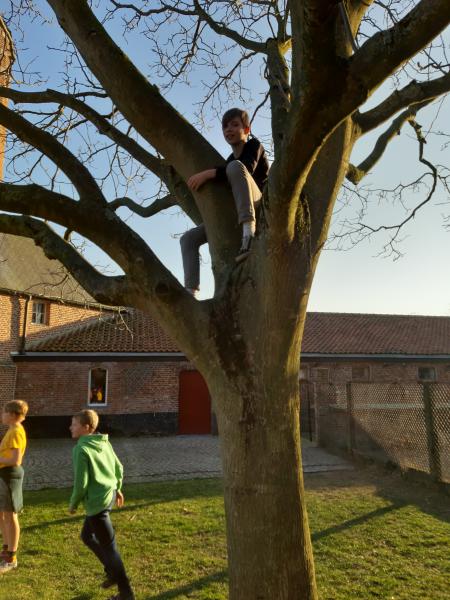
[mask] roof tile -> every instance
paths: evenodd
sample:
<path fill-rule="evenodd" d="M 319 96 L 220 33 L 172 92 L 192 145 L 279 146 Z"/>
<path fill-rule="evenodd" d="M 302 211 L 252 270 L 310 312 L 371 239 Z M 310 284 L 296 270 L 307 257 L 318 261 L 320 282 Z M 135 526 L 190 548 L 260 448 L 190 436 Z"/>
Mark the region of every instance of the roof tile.
<path fill-rule="evenodd" d="M 307 315 L 302 353 L 336 354 L 441 355 L 450 354 L 450 317 L 391 315 L 379 314 L 323 313 L 312 312 Z M 137 310 L 128 310 L 111 315 L 102 315 L 97 320 L 77 325 L 61 334 L 48 336 L 28 343 L 25 350 L 37 352 L 127 352 L 133 353 L 150 352 L 175 352 L 180 350 L 176 344 L 151 317 Z"/>

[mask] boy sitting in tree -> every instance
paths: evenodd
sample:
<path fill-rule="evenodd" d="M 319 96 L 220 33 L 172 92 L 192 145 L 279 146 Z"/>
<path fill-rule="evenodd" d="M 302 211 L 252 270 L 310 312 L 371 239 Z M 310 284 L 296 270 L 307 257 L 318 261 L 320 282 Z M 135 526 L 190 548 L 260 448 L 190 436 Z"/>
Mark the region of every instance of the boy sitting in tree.
<path fill-rule="evenodd" d="M 261 199 L 263 188 L 268 176 L 269 164 L 263 147 L 259 141 L 255 138 L 248 139 L 250 134 L 250 120 L 246 111 L 238 108 L 229 109 L 223 116 L 222 121 L 223 135 L 232 148 L 232 152 L 228 158 L 225 165 L 209 169 L 192 175 L 187 182 L 190 189 L 196 191 L 209 180 L 228 181 L 231 187 L 238 215 L 239 222 L 242 226 L 242 243 L 235 262 L 240 262 L 248 256 L 256 228 L 255 207 Z M 205 226 L 202 224 L 184 233 L 180 240 L 182 255 L 186 289 L 195 296 L 199 288 L 199 277 L 200 267 L 199 250 L 200 246 L 207 242 Z"/>

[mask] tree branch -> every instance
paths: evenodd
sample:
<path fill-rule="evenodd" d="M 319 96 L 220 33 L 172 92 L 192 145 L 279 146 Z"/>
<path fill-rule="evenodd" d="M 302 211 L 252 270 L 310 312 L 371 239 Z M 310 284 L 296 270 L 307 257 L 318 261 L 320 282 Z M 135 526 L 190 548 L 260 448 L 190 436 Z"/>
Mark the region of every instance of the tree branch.
<path fill-rule="evenodd" d="M 163 283 L 164 289 L 171 290 L 170 295 L 183 295 L 183 288 L 170 271 L 166 268 L 143 240 L 106 205 L 103 210 L 86 211 L 86 206 L 63 195 L 49 191 L 38 185 L 17 185 L 0 183 L 0 210 L 35 217 L 54 222 L 90 240 L 105 252 L 126 273 L 136 281 L 145 282 L 149 297 L 156 299 L 159 293 L 158 286 Z M 136 294 L 142 295 L 142 291 L 135 290 Z"/>
<path fill-rule="evenodd" d="M 425 199 L 423 200 L 413 208 L 407 217 L 397 224 L 391 225 L 381 225 L 377 227 L 372 227 L 364 223 L 358 222 L 359 232 L 361 239 L 368 236 L 372 235 L 381 231 L 392 231 L 394 232 L 389 241 L 385 244 L 384 249 L 385 254 L 388 250 L 392 253 L 399 254 L 394 245 L 397 241 L 400 232 L 404 225 L 414 218 L 419 210 L 430 201 L 436 189 L 439 177 L 438 170 L 431 162 L 424 157 L 424 146 L 426 142 L 422 132 L 421 127 L 412 117 L 408 122 L 414 130 L 419 146 L 419 161 L 430 169 L 430 173 L 432 177 L 432 184 Z M 363 234 L 364 230 L 369 233 Z"/>
<path fill-rule="evenodd" d="M 35 244 L 41 247 L 48 259 L 57 259 L 75 278 L 84 289 L 100 303 L 119 305 L 130 305 L 128 279 L 124 276 L 109 277 L 101 274 L 71 245 L 65 241 L 52 229 L 45 222 L 26 216 L 17 216 L 2 214 L 0 218 L 0 232 L 34 239 Z"/>
<path fill-rule="evenodd" d="M 99 187 L 89 171 L 66 147 L 55 139 L 52 135 L 47 132 L 43 131 L 29 122 L 21 116 L 0 103 L 0 124 L 12 132 L 20 139 L 24 142 L 33 146 L 54 162 L 67 176 L 77 190 L 80 198 L 83 202 L 94 203 L 101 205 L 105 205 L 106 201 Z"/>
<path fill-rule="evenodd" d="M 163 97 L 156 86 L 150 84 L 114 42 L 97 19 L 85 0 L 47 0 L 54 11 L 61 27 L 69 36 L 90 69 L 123 115 L 142 137 L 158 150 L 185 180 L 192 174 L 224 162 L 220 155 L 191 124 L 186 121 Z M 225 277 L 235 250 L 237 231 L 234 208 L 229 199 L 230 192 L 225 186 L 205 184 L 195 196 L 203 221 L 206 225 L 215 278 Z M 220 211 L 216 208 L 220 202 Z"/>
<path fill-rule="evenodd" d="M 272 124 L 272 135 L 274 143 L 275 153 L 278 156 L 284 137 L 284 133 L 291 104 L 291 90 L 289 80 L 289 70 L 284 55 L 286 44 L 280 44 L 276 39 L 272 39 L 267 42 L 267 73 L 266 77 L 269 84 L 269 91 L 271 102 Z"/>
<path fill-rule="evenodd" d="M 201 220 L 195 201 L 188 187 L 174 169 L 163 160 L 155 156 L 143 148 L 140 144 L 111 124 L 108 120 L 77 97 L 50 89 L 40 92 L 23 92 L 0 86 L 0 97 L 8 98 L 17 103 L 55 103 L 70 108 L 83 116 L 96 127 L 99 132 L 107 137 L 130 154 L 137 161 L 156 175 L 176 197 L 181 207 L 192 220 L 198 224 Z"/>
<path fill-rule="evenodd" d="M 147 151 L 134 140 L 111 124 L 107 119 L 78 98 L 72 95 L 59 92 L 55 90 L 49 89 L 39 92 L 24 92 L 5 87 L 0 87 L 0 97 L 10 98 L 14 103 L 30 103 L 34 104 L 51 103 L 55 103 L 70 108 L 83 116 L 95 126 L 98 132 L 104 135 L 126 150 L 130 155 L 163 180 L 163 175 L 162 160 L 153 155 Z"/>
<path fill-rule="evenodd" d="M 446 0 L 421 0 L 415 7 L 391 28 L 376 34 L 366 41 L 359 51 L 354 54 L 349 63 L 349 78 L 353 80 L 353 84 L 349 86 L 349 92 L 363 99 L 368 97 L 380 84 L 413 56 L 421 50 L 443 31 L 450 22 L 450 3 Z"/>
<path fill-rule="evenodd" d="M 357 166 L 350 165 L 345 177 L 354 184 L 357 185 L 378 162 L 383 155 L 389 143 L 395 136 L 399 135 L 401 129 L 405 122 L 411 121 L 416 115 L 418 111 L 428 105 L 433 100 L 427 100 L 419 104 L 415 104 L 402 113 L 394 120 L 390 126 L 377 140 L 373 150 L 368 157 Z"/>
<path fill-rule="evenodd" d="M 117 198 L 109 203 L 109 207 L 114 210 L 116 210 L 120 207 L 126 207 L 133 212 L 144 218 L 147 218 L 155 215 L 162 211 L 175 205 L 177 205 L 177 199 L 172 195 L 170 194 L 156 200 L 150 205 L 146 207 L 140 205 L 131 199 L 126 197 L 122 198 Z"/>
<path fill-rule="evenodd" d="M 442 77 L 429 81 L 419 82 L 413 81 L 400 90 L 394 92 L 386 99 L 376 107 L 363 113 L 356 113 L 354 117 L 354 121 L 358 126 L 362 134 L 376 128 L 404 107 L 425 101 L 430 101 L 441 95 L 450 92 L 450 71 Z"/>
<path fill-rule="evenodd" d="M 293 100 L 283 146 L 283 159 L 274 161 L 269 178 L 270 194 L 276 201 L 271 201 L 273 210 L 268 214 L 271 219 L 274 243 L 278 243 L 276 230 L 289 232 L 289 240 L 295 236 L 296 202 L 286 202 L 286 198 L 299 197 L 318 150 L 342 120 L 353 113 L 388 76 L 421 49 L 443 30 L 450 20 L 450 5 L 447 0 L 423 0 L 400 21 L 389 30 L 374 35 L 352 56 L 346 59 L 344 53 L 338 55 L 339 48 L 333 50 L 329 37 L 322 34 L 328 30 L 334 45 L 337 38 L 330 27 L 330 21 L 337 13 L 336 6 L 331 7 L 332 2 L 317 3 L 312 0 L 291 4 L 293 36 Z M 314 50 L 319 39 L 324 41 L 317 54 Z M 336 100 L 330 102 L 330 96 Z M 305 130 L 308 134 L 305 142 Z"/>
<path fill-rule="evenodd" d="M 248 39 L 221 23 L 216 22 L 200 5 L 199 0 L 194 0 L 195 12 L 202 20 L 206 22 L 213 31 L 219 35 L 227 37 L 231 39 L 242 47 L 257 52 L 262 53 L 266 53 L 266 45 L 260 42 L 256 42 Z"/>
<path fill-rule="evenodd" d="M 112 39 L 95 16 L 85 0 L 48 0 L 63 30 L 67 33 L 102 86 L 128 121 L 185 179 L 193 173 L 209 167 L 213 164 L 220 164 L 223 160 L 217 152 L 192 125 L 188 123 L 160 93 L 157 87 L 149 83 Z M 114 77 L 110 77 L 112 72 L 116 73 Z"/>

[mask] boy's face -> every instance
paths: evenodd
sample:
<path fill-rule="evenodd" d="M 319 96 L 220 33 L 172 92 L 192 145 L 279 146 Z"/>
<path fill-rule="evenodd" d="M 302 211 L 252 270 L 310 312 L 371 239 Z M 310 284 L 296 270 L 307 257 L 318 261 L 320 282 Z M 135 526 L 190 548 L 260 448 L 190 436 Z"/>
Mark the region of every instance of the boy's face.
<path fill-rule="evenodd" d="M 244 127 L 243 123 L 240 117 L 234 117 L 226 123 L 223 127 L 223 133 L 224 137 L 229 144 L 233 146 L 243 142 L 245 143 L 250 132 L 250 127 Z"/>
<path fill-rule="evenodd" d="M 90 431 L 89 425 L 82 425 L 79 419 L 75 417 L 72 417 L 72 420 L 70 428 L 72 438 L 74 439 L 78 439 L 80 437 L 84 435 L 89 435 Z"/>
<path fill-rule="evenodd" d="M 22 416 L 15 413 L 6 412 L 2 412 L 2 423 L 9 426 L 14 424 L 19 423 L 23 420 Z"/>

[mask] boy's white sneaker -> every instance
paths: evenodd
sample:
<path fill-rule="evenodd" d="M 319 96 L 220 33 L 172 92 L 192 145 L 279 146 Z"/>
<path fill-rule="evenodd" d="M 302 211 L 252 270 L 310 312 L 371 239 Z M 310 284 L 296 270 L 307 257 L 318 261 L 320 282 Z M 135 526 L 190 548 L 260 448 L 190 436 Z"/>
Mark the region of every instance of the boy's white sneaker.
<path fill-rule="evenodd" d="M 0 564 L 0 575 L 1 575 L 16 568 L 17 568 L 18 564 L 17 560 L 15 560 L 10 562 L 4 561 L 3 560 Z"/>

